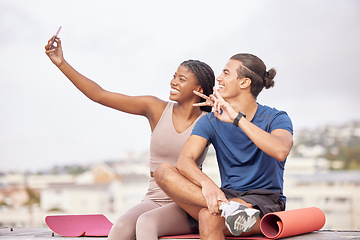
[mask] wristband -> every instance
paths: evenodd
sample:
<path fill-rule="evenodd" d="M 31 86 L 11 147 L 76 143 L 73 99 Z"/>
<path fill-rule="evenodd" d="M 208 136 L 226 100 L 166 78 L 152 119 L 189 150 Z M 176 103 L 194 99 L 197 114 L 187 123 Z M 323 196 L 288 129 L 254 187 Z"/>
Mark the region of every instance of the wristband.
<path fill-rule="evenodd" d="M 236 118 L 235 118 L 233 122 L 234 126 L 238 127 L 239 120 L 243 117 L 246 118 L 246 115 L 244 113 L 240 112 L 239 113 Z"/>

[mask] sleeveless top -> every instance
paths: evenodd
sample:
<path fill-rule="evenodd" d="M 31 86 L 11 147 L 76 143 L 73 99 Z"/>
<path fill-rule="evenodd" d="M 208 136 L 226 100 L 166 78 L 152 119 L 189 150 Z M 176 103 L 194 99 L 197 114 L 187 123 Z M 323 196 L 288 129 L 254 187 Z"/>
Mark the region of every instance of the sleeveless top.
<path fill-rule="evenodd" d="M 175 128 L 174 128 L 172 116 L 174 103 L 170 101 L 166 106 L 158 123 L 152 133 L 150 145 L 150 171 L 154 172 L 159 165 L 163 163 L 169 163 L 175 166 L 183 146 L 191 134 L 192 130 L 199 119 L 207 113 L 203 112 L 188 129 L 181 133 L 176 132 Z M 142 201 L 152 201 L 161 206 L 162 206 L 173 202 L 159 186 L 158 186 L 153 177 L 150 177 L 148 190 Z M 208 150 L 207 146 L 196 162 L 200 169 Z"/>
<path fill-rule="evenodd" d="M 202 112 L 201 114 L 194 122 L 190 127 L 181 133 L 178 133 L 175 129 L 173 124 L 173 120 L 172 116 L 174 103 L 170 101 L 166 106 L 159 121 L 156 126 L 152 133 L 151 137 L 150 146 L 150 171 L 154 172 L 159 165 L 163 163 L 169 163 L 175 166 L 181 151 L 185 143 L 190 136 L 193 129 L 196 123 L 202 116 L 206 115 L 206 112 Z M 196 163 L 200 168 L 205 158 L 208 148 L 205 148 L 203 152 L 200 156 Z"/>

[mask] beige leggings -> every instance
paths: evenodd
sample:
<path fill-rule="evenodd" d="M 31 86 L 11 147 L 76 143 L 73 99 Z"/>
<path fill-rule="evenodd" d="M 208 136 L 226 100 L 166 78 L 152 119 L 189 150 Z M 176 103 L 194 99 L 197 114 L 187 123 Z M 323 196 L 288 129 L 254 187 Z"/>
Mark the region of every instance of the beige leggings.
<path fill-rule="evenodd" d="M 194 232 L 189 226 L 188 219 L 186 212 L 173 202 L 169 201 L 167 197 L 151 178 L 148 193 L 142 202 L 127 210 L 123 215 L 119 217 L 113 225 L 109 234 L 108 240 L 132 240 L 136 238 L 138 240 L 157 240 L 159 236 L 186 234 Z"/>

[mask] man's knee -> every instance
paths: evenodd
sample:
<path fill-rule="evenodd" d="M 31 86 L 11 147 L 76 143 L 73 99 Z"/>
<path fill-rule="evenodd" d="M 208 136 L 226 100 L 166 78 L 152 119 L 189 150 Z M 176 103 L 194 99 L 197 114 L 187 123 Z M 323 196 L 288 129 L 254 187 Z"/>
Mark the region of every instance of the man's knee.
<path fill-rule="evenodd" d="M 205 236 L 215 231 L 220 232 L 222 232 L 224 224 L 222 218 L 218 215 L 214 216 L 216 215 L 211 214 L 207 208 L 202 208 L 199 213 L 199 230 L 201 234 L 201 235 Z"/>
<path fill-rule="evenodd" d="M 159 184 L 163 183 L 167 181 L 169 176 L 172 176 L 168 173 L 176 171 L 176 168 L 170 164 L 160 164 L 162 165 L 158 166 L 154 173 L 154 177 L 155 181 Z"/>
<path fill-rule="evenodd" d="M 199 220 L 199 224 L 206 226 L 208 225 L 208 221 L 211 216 L 211 214 L 207 208 L 202 208 L 199 212 L 199 216 L 198 214 Z"/>

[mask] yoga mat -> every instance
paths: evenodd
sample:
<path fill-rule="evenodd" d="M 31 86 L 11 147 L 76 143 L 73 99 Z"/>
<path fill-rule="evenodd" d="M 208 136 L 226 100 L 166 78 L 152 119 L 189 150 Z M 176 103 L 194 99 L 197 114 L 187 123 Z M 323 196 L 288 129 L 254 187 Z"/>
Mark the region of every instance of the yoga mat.
<path fill-rule="evenodd" d="M 277 239 L 311 232 L 319 230 L 325 225 L 325 214 L 318 208 L 312 207 L 310 208 L 306 208 L 270 213 L 266 214 L 261 220 L 260 225 L 261 230 L 264 236 L 253 236 L 247 237 L 243 236 L 233 237 L 225 237 L 228 239 Z M 97 214 L 95 215 L 63 215 L 47 216 L 45 219 L 47 226 L 54 232 L 60 235 L 69 237 L 90 236 L 107 236 L 113 224 L 102 214 Z M 178 239 L 200 239 L 199 234 L 186 234 L 184 235 L 164 236 L 163 239 L 169 238 Z"/>
<path fill-rule="evenodd" d="M 270 213 L 266 214 L 262 219 L 260 223 L 260 227 L 262 232 L 264 236 L 240 236 L 226 237 L 226 239 L 232 239 L 230 240 L 241 239 L 275 239 L 298 235 L 315 231 L 320 230 L 324 226 L 325 222 L 325 215 L 319 208 L 313 207 L 306 208 Z M 188 239 L 200 239 L 200 236 L 197 234 L 189 234 L 185 235 L 166 236 L 161 238 Z"/>
<path fill-rule="evenodd" d="M 104 215 L 100 214 L 93 215 L 61 215 L 47 216 L 45 219 L 47 226 L 54 232 L 60 235 L 68 237 L 91 236 L 107 236 L 112 226 L 112 224 Z"/>
<path fill-rule="evenodd" d="M 325 215 L 319 208 L 313 207 L 308 208 L 304 208 L 300 209 L 290 210 L 279 212 L 269 213 L 264 216 L 261 221 L 260 226 L 262 233 L 267 237 L 273 239 L 288 237 L 311 232 L 319 230 L 324 226 L 326 220 Z"/>
<path fill-rule="evenodd" d="M 200 235 L 198 234 L 186 234 L 182 235 L 166 236 L 159 237 L 161 238 L 164 239 L 200 239 Z M 238 236 L 236 237 L 226 237 L 226 239 L 232 239 L 230 240 L 240 239 L 259 240 L 259 239 L 263 240 L 264 239 L 269 239 L 263 236 Z"/>
<path fill-rule="evenodd" d="M 184 234 L 182 235 L 177 235 L 163 236 L 159 237 L 161 238 L 168 239 L 166 238 L 182 239 L 200 239 L 200 235 L 198 234 Z"/>

